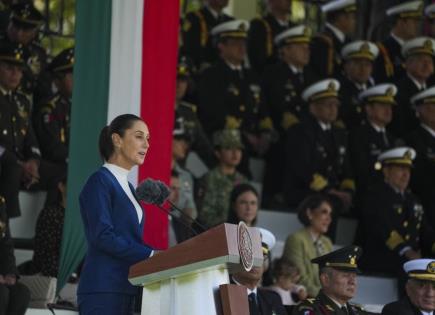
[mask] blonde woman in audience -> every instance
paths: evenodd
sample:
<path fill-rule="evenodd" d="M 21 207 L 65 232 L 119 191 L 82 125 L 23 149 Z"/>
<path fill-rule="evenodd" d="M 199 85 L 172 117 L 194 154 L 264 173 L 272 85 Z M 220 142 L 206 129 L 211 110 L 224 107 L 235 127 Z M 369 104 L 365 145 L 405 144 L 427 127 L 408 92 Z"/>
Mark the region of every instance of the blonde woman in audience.
<path fill-rule="evenodd" d="M 332 205 L 327 195 L 321 194 L 317 194 L 307 197 L 300 205 L 298 211 L 298 218 L 305 227 L 288 237 L 284 249 L 283 258 L 292 261 L 298 269 L 300 273 L 300 279 L 299 283 L 305 286 L 309 297 L 316 296 L 320 288 L 319 273 L 318 266 L 311 263 L 311 259 L 325 254 L 332 251 L 332 242 L 326 235 L 332 220 Z"/>

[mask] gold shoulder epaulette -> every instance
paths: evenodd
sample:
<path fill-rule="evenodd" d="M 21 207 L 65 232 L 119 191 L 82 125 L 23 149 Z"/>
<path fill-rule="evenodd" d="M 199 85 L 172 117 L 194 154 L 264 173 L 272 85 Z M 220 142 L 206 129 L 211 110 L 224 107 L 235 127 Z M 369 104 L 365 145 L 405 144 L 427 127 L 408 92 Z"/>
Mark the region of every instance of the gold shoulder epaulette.
<path fill-rule="evenodd" d="M 193 104 L 188 102 L 183 101 L 179 103 L 181 104 L 179 105 L 186 107 L 190 109 L 194 112 L 196 113 L 197 111 L 197 106 Z"/>

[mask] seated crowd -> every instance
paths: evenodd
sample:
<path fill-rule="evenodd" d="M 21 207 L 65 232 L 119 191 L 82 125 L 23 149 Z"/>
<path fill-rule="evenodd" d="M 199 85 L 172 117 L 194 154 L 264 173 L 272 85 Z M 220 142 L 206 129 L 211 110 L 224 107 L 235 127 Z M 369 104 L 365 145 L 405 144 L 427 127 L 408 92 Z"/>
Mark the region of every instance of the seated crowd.
<path fill-rule="evenodd" d="M 435 255 L 435 87 L 434 71 L 435 41 L 429 27 L 424 37 L 419 26 L 425 15 L 429 24 L 435 23 L 435 5 L 428 5 L 423 12 L 423 1 L 406 1 L 388 8 L 386 14 L 392 25 L 390 36 L 378 43 L 354 38 L 357 5 L 355 0 L 333 0 L 321 6 L 326 26 L 315 35 L 307 25 L 296 25 L 289 21 L 290 0 L 267 0 L 267 14 L 248 23 L 223 13 L 228 0 L 206 0 L 202 9 L 187 14 L 182 23 L 179 59 L 177 69 L 170 185 L 172 192 L 169 198 L 182 212 L 173 214 L 170 228 L 171 244 L 187 240 L 197 233 L 226 222 L 257 227 L 259 207 L 297 213 L 303 228 L 288 235 L 281 258 L 271 261 L 271 251 L 275 243 L 273 231 L 262 230 L 264 266 L 231 275 L 231 283 L 247 286 L 250 314 L 368 314 L 359 307 L 348 302 L 355 296 L 358 270 L 397 278 L 400 301 L 386 305 L 382 314 L 409 314 L 402 310 L 431 314 L 435 311 L 435 260 L 429 259 Z M 44 16 L 28 1 L 12 6 L 6 29 L 0 35 L 0 252 L 0 300 L 0 314 L 24 314 L 30 299 L 35 293 L 33 282 L 57 277 L 65 203 L 74 49 L 66 49 L 50 60 L 36 38 Z M 24 276 L 20 279 L 13 252 L 8 220 L 20 216 L 19 190 L 47 190 L 45 205 L 38 218 L 33 259 L 18 267 Z M 353 217 L 358 223 L 354 245 L 333 251 L 339 216 Z M 187 167 L 187 158 L 193 151 L 209 170 L 196 178 Z M 264 176 L 254 174 L 252 165 L 260 160 L 264 165 Z"/>

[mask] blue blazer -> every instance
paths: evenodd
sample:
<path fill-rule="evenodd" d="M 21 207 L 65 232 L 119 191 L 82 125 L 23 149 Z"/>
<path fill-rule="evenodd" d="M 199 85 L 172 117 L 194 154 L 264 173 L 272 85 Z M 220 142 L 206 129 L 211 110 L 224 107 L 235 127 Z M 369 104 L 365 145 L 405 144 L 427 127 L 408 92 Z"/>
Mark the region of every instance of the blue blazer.
<path fill-rule="evenodd" d="M 84 225 L 88 248 L 87 253 L 81 274 L 78 289 L 78 294 L 83 294 L 109 292 L 115 292 L 125 294 L 136 294 L 137 288 L 128 282 L 128 275 L 130 266 L 147 258 L 151 255 L 152 251 L 150 247 L 143 244 L 142 233 L 144 217 L 139 224 L 136 209 L 113 174 L 106 167 L 101 167 L 98 171 L 91 175 L 82 190 L 79 198 L 81 215 Z M 135 196 L 133 188 L 130 183 L 130 188 Z"/>

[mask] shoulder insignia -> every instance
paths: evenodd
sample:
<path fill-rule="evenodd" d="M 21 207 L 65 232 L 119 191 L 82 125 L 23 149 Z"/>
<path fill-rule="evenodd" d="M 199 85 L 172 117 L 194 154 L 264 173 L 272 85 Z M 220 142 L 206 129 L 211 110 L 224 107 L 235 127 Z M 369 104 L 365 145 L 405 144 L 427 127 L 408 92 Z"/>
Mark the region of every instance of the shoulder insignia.
<path fill-rule="evenodd" d="M 198 17 L 200 25 L 200 43 L 202 47 L 205 47 L 207 43 L 208 39 L 208 33 L 207 26 L 205 18 L 203 14 L 200 10 L 196 11 L 193 13 Z"/>
<path fill-rule="evenodd" d="M 266 54 L 267 56 L 271 56 L 273 52 L 273 37 L 272 30 L 270 25 L 264 18 L 260 18 L 259 20 L 263 25 L 265 29 L 266 33 L 266 40 L 265 44 L 266 50 Z"/>
<path fill-rule="evenodd" d="M 334 43 L 331 37 L 325 34 L 319 33 L 314 36 L 324 41 L 328 46 L 327 61 L 327 73 L 328 75 L 332 75 L 334 72 Z"/>
<path fill-rule="evenodd" d="M 183 101 L 179 103 L 181 104 L 179 105 L 186 107 L 190 109 L 194 112 L 196 113 L 197 111 L 197 106 L 191 103 L 190 103 Z"/>
<path fill-rule="evenodd" d="M 42 106 L 40 111 L 41 111 L 42 114 L 51 114 L 54 108 L 50 105 L 52 104 L 45 104 L 47 105 Z"/>

